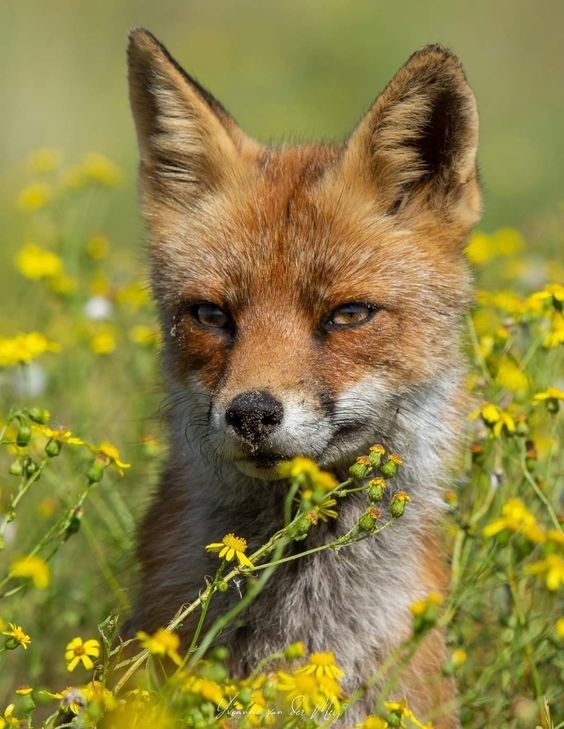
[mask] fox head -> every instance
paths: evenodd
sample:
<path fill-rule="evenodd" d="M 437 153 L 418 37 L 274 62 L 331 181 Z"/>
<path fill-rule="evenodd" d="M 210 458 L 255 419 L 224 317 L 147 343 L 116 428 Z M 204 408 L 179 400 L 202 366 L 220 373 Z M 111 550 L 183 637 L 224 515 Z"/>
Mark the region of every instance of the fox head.
<path fill-rule="evenodd" d="M 480 195 L 476 169 L 478 121 L 475 101 L 456 55 L 434 44 L 414 53 L 381 93 L 351 135 L 340 145 L 265 146 L 247 136 L 219 102 L 179 66 L 148 31 L 136 30 L 131 33 L 128 55 L 131 104 L 140 148 L 140 197 L 151 241 L 152 285 L 162 323 L 165 364 L 183 435 L 200 443 L 209 456 L 256 478 L 274 479 L 278 461 L 300 454 L 311 457 L 328 468 L 337 468 L 378 440 L 392 442 L 398 418 L 407 417 L 408 428 L 434 428 L 422 404 L 452 398 L 457 385 L 459 322 L 470 301 L 470 280 L 462 251 L 471 227 L 480 214 Z"/>

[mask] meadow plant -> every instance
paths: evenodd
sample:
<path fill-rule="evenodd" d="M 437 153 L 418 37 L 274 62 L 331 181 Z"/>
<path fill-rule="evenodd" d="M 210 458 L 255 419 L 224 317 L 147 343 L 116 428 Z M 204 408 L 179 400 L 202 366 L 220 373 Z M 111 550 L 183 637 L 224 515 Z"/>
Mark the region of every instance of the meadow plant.
<path fill-rule="evenodd" d="M 248 534 L 210 534 L 206 549 L 217 556 L 217 570 L 168 625 L 123 642 L 118 632 L 130 608 L 128 590 L 133 584 L 131 560 L 134 524 L 162 455 L 159 420 L 144 417 L 156 405 L 138 383 L 151 380 L 159 337 L 146 288 L 137 274 L 135 262 L 99 228 L 107 200 L 120 180 L 119 170 L 101 154 L 92 154 L 66 169 L 55 150 L 39 150 L 30 158 L 34 178 L 15 198 L 22 215 L 22 241 L 13 257 L 16 278 L 9 296 L 24 303 L 0 333 L 0 637 L 0 727 L 97 727 L 139 729 L 261 727 L 328 727 L 372 685 L 380 688 L 372 712 L 357 728 L 426 727 L 394 691 L 395 681 L 429 631 L 439 627 L 447 632 L 450 652 L 441 672 L 457 680 L 462 724 L 467 727 L 561 727 L 564 618 L 558 611 L 564 576 L 564 537 L 559 513 L 564 376 L 561 355 L 564 334 L 563 267 L 556 261 L 530 255 L 521 232 L 510 229 L 473 235 L 466 250 L 483 285 L 468 324 L 470 414 L 467 441 L 451 488 L 446 493 L 445 545 L 452 556 L 449 595 L 431 594 L 411 605 L 412 633 L 356 694 L 345 695 L 341 688 L 342 671 L 330 650 L 310 654 L 300 642 L 264 658 L 244 679 L 230 677 L 220 635 L 276 575 L 277 565 L 322 550 L 355 550 L 355 544 L 393 526 L 406 510 L 417 510 L 416 500 L 393 485 L 403 458 L 377 443 L 352 465 L 343 483 L 302 457 L 280 466 L 288 484 L 281 529 L 252 554 L 247 549 Z M 288 553 L 290 543 L 304 541 L 320 521 L 338 520 L 341 500 L 362 493 L 366 509 L 352 529 L 327 544 Z M 210 624 L 207 610 L 216 595 L 235 586 L 241 600 Z M 199 617 L 189 645 L 182 645 L 175 630 L 191 612 Z M 114 439 L 134 453 L 122 458 Z"/>

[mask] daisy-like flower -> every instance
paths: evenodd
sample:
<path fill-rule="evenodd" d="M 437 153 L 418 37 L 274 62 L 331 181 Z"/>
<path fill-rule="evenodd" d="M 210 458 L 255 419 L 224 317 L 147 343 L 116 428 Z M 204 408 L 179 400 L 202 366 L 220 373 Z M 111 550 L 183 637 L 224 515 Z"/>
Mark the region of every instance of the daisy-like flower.
<path fill-rule="evenodd" d="M 254 569 L 254 565 L 245 554 L 247 547 L 247 542 L 244 538 L 238 537 L 231 533 L 223 537 L 221 542 L 209 544 L 205 547 L 206 551 L 218 553 L 220 559 L 224 559 L 229 562 L 236 558 L 240 566 Z"/>
<path fill-rule="evenodd" d="M 530 574 L 544 574 L 546 587 L 552 591 L 558 590 L 561 585 L 564 585 L 564 559 L 559 554 L 550 554 L 544 559 L 536 562 L 527 566 L 526 571 Z"/>
<path fill-rule="evenodd" d="M 179 666 L 182 662 L 178 652 L 180 641 L 178 634 L 168 631 L 164 628 L 160 628 L 152 635 L 142 631 L 137 632 L 136 637 L 140 642 L 142 646 L 152 654 L 163 657 L 168 656 Z"/>
<path fill-rule="evenodd" d="M 341 679 L 344 675 L 343 671 L 335 662 L 335 657 L 333 652 L 314 652 L 310 654 L 308 663 L 297 670 L 296 673 L 309 674 L 313 674 L 318 680 L 325 676 L 337 681 Z"/>
<path fill-rule="evenodd" d="M 389 725 L 387 721 L 381 718 L 377 717 L 373 715 L 369 715 L 361 722 L 356 724 L 356 729 L 388 729 Z"/>
<path fill-rule="evenodd" d="M 9 630 L 5 631 L 2 631 L 2 635 L 7 636 L 6 647 L 9 648 L 15 648 L 20 645 L 26 650 L 31 641 L 30 635 L 25 634 L 22 628 L 14 623 L 9 623 Z"/>
<path fill-rule="evenodd" d="M 303 711 L 309 715 L 316 711 L 327 710 L 329 702 L 337 714 L 340 709 L 340 688 L 337 682 L 326 676 L 319 678 L 311 673 L 297 672 L 290 674 L 279 670 L 276 675 L 277 679 L 277 689 L 285 695 L 287 702 L 291 705 L 293 710 Z"/>
<path fill-rule="evenodd" d="M 308 519 L 314 523 L 317 523 L 317 519 L 319 518 L 327 523 L 329 518 L 337 518 L 338 514 L 336 510 L 333 508 L 337 503 L 335 498 L 325 498 L 314 510 L 307 515 Z M 315 519 L 314 521 L 310 518 L 312 515 Z"/>
<path fill-rule="evenodd" d="M 548 411 L 554 413 L 559 410 L 559 401 L 564 401 L 564 390 L 556 387 L 550 387 L 543 391 L 535 394 L 532 399 L 535 405 L 543 401 Z"/>
<path fill-rule="evenodd" d="M 535 543 L 543 543 L 546 538 L 535 517 L 530 513 L 520 498 L 510 498 L 502 508 L 501 516 L 485 526 L 482 532 L 483 536 L 487 538 L 492 537 L 505 530 L 516 533 L 522 533 L 528 541 Z"/>
<path fill-rule="evenodd" d="M 113 445 L 107 442 L 103 442 L 98 446 L 89 446 L 91 451 L 97 454 L 97 459 L 100 459 L 102 467 L 113 466 L 120 476 L 124 476 L 124 469 L 131 468 L 130 464 L 121 461 L 120 451 Z"/>
<path fill-rule="evenodd" d="M 278 468 L 279 475 L 283 478 L 287 478 L 293 480 L 298 480 L 302 487 L 309 488 L 319 488 L 325 491 L 332 491 L 338 484 L 336 478 L 330 473 L 321 470 L 313 460 L 300 456 L 289 461 L 285 461 L 280 464 Z"/>
<path fill-rule="evenodd" d="M 516 426 L 514 418 L 507 412 L 492 403 L 485 403 L 477 413 L 473 413 L 473 417 L 477 414 L 481 417 L 482 421 L 490 428 L 494 436 L 499 438 L 504 433 L 510 435 L 515 432 Z"/>
<path fill-rule="evenodd" d="M 75 436 L 73 436 L 71 431 L 67 430 L 63 427 L 53 429 L 41 424 L 34 424 L 34 427 L 46 437 L 50 440 L 60 444 L 79 445 L 83 445 L 85 441 Z"/>
<path fill-rule="evenodd" d="M 10 571 L 10 576 L 15 577 L 28 578 L 32 580 L 35 587 L 40 590 L 45 590 L 48 586 L 50 582 L 50 568 L 46 561 L 37 555 L 30 555 L 18 559 L 13 562 Z"/>
<path fill-rule="evenodd" d="M 82 638 L 76 637 L 67 644 L 65 652 L 65 659 L 67 662 L 67 671 L 73 671 L 80 662 L 88 670 L 92 670 L 94 664 L 91 658 L 98 658 L 100 654 L 100 644 L 98 640 L 92 639 L 83 642 Z"/>
<path fill-rule="evenodd" d="M 13 713 L 15 706 L 14 704 L 10 704 L 6 709 L 3 715 L 4 716 L 0 716 L 0 729 L 5 729 L 5 727 L 21 727 L 21 722 L 18 718 L 13 715 Z"/>

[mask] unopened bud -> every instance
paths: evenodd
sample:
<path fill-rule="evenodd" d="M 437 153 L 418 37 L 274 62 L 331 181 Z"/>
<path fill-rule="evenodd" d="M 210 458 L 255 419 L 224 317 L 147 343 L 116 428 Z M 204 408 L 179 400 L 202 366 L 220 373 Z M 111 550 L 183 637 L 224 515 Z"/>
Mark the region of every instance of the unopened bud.
<path fill-rule="evenodd" d="M 356 461 L 349 469 L 349 475 L 355 480 L 361 481 L 365 478 L 372 472 L 373 468 L 369 458 L 365 456 L 359 456 Z"/>
<path fill-rule="evenodd" d="M 57 441 L 51 439 L 47 443 L 44 450 L 46 454 L 50 457 L 55 457 L 59 455 L 61 450 L 61 444 Z"/>
<path fill-rule="evenodd" d="M 26 423 L 21 423 L 16 436 L 16 442 L 18 446 L 23 447 L 27 446 L 27 445 L 31 439 L 32 432 L 30 426 Z"/>
<path fill-rule="evenodd" d="M 91 465 L 87 473 L 87 478 L 90 483 L 96 483 L 101 481 L 103 477 L 104 473 L 104 465 L 96 458 Z"/>
<path fill-rule="evenodd" d="M 384 478 L 391 478 L 395 476 L 397 472 L 399 467 L 403 462 L 400 456 L 396 454 L 390 454 L 387 461 L 381 465 L 380 469 L 381 473 Z"/>
<path fill-rule="evenodd" d="M 43 408 L 32 408 L 27 411 L 30 419 L 35 422 L 39 424 L 46 424 L 50 419 L 50 414 L 48 410 Z"/>
<path fill-rule="evenodd" d="M 284 653 L 285 658 L 292 660 L 296 659 L 301 658 L 305 655 L 305 647 L 302 641 L 290 644 L 285 650 Z"/>
<path fill-rule="evenodd" d="M 385 450 L 383 446 L 379 444 L 375 444 L 369 448 L 369 459 L 371 463 L 374 467 L 378 467 L 381 463 L 382 457 L 385 453 Z"/>
<path fill-rule="evenodd" d="M 382 500 L 384 492 L 387 487 L 386 481 L 382 478 L 375 478 L 370 481 L 368 485 L 368 497 L 370 501 L 376 503 Z"/>
<path fill-rule="evenodd" d="M 398 518 L 402 516 L 405 510 L 405 506 L 407 502 L 411 501 L 411 497 L 406 493 L 402 491 L 397 491 L 392 497 L 390 505 L 390 513 L 394 518 Z"/>
<path fill-rule="evenodd" d="M 20 459 L 16 459 L 18 460 L 13 461 L 9 468 L 9 474 L 15 476 L 21 476 L 24 470 L 23 465 Z"/>

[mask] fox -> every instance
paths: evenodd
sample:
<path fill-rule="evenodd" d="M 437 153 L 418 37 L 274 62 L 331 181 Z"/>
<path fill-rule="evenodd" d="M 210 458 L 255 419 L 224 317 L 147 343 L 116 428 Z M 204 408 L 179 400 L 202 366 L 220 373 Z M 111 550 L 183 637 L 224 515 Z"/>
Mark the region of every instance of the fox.
<path fill-rule="evenodd" d="M 139 197 L 149 239 L 150 281 L 161 329 L 169 452 L 160 483 L 138 532 L 139 588 L 128 630 L 152 631 L 168 624 L 182 605 L 196 598 L 217 565 L 217 556 L 205 553 L 204 546 L 230 532 L 247 539 L 252 552 L 281 527 L 286 484 L 278 465 L 297 456 L 308 457 L 343 481 L 352 462 L 376 442 L 401 455 L 405 464 L 393 482 L 410 494 L 413 502 L 394 526 L 338 554 L 329 549 L 283 565 L 239 620 L 220 635 L 234 676 L 244 676 L 259 660 L 301 640 L 308 651 L 331 651 L 344 673 L 344 693 L 361 688 L 412 630 L 411 604 L 432 592 L 445 593 L 448 581 L 448 563 L 441 534 L 446 488 L 463 436 L 466 407 L 463 346 L 465 315 L 472 302 L 472 278 L 463 253 L 470 231 L 481 215 L 482 199 L 477 169 L 478 114 L 475 100 L 458 57 L 442 45 L 430 44 L 415 52 L 397 72 L 344 141 L 265 145 L 246 134 L 222 104 L 179 65 L 150 31 L 133 28 L 128 45 L 129 92 L 140 157 Z M 447 655 L 446 636 L 437 628 L 424 638 L 394 687 L 394 697 L 405 699 L 416 716 L 440 729 L 459 727 L 455 685 L 440 672 Z M 354 494 L 341 503 L 338 519 L 319 524 L 306 539 L 306 547 L 324 544 L 353 527 L 364 510 L 366 501 Z M 352 726 L 370 711 L 379 685 L 375 685 L 334 726 Z M 209 620 L 242 599 L 234 586 L 211 602 Z M 189 618 L 178 630 L 186 640 L 195 627 Z"/>

